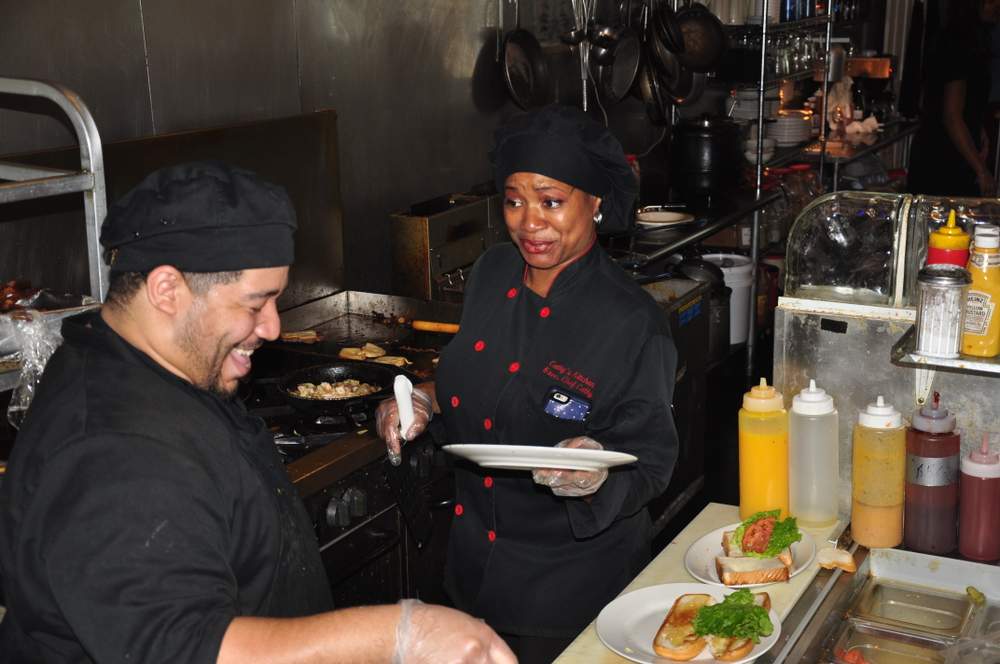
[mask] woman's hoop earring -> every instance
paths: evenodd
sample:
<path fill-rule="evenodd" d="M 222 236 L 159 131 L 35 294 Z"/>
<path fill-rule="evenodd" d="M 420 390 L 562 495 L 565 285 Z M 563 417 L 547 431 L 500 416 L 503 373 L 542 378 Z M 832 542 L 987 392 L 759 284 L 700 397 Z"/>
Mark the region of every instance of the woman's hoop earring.
<path fill-rule="evenodd" d="M 594 215 L 593 219 L 594 223 L 599 225 L 602 222 L 603 218 L 603 213 L 599 211 Z"/>

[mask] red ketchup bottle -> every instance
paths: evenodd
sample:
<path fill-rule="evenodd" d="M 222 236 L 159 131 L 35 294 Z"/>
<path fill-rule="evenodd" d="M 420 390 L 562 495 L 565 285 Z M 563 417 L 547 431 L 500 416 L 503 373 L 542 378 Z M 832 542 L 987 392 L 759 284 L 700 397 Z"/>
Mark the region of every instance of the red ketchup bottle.
<path fill-rule="evenodd" d="M 907 456 L 907 473 L 905 489 L 904 546 L 910 550 L 932 554 L 948 554 L 957 548 L 957 535 L 959 480 L 960 436 L 955 431 L 955 416 L 940 405 L 940 394 L 935 392 L 932 400 L 915 413 L 906 434 Z"/>
<path fill-rule="evenodd" d="M 1000 455 L 990 452 L 988 436 L 984 436 L 981 448 L 972 452 L 961 461 L 960 489 L 959 552 L 963 557 L 980 562 L 990 562 L 1000 559 Z"/>

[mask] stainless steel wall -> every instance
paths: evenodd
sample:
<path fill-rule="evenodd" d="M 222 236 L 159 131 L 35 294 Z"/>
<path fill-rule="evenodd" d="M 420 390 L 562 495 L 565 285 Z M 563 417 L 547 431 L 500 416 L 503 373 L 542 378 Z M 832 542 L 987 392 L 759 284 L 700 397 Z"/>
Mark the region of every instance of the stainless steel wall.
<path fill-rule="evenodd" d="M 89 105 L 105 142 L 278 117 L 331 107 L 338 111 L 344 223 L 345 288 L 381 291 L 389 289 L 387 214 L 412 202 L 467 188 L 490 177 L 487 150 L 494 127 L 516 109 L 506 98 L 496 66 L 498 11 L 502 6 L 505 26 L 514 27 L 514 9 L 508 0 L 105 0 L 85 3 L 62 0 L 0 0 L 0 75 L 54 79 L 77 91 Z M 59 229 L 16 230 L 17 221 L 0 225 L 0 245 L 19 253 L 15 266 L 0 253 L 0 278 L 10 278 L 12 267 L 38 275 L 67 275 L 60 287 L 85 289 L 86 273 L 77 274 L 84 247 Z M 0 155 L 72 144 L 72 135 L 56 119 L 5 109 L 0 102 Z M 522 24 L 540 20 L 548 33 L 569 15 L 556 0 L 523 1 L 521 9 Z"/>

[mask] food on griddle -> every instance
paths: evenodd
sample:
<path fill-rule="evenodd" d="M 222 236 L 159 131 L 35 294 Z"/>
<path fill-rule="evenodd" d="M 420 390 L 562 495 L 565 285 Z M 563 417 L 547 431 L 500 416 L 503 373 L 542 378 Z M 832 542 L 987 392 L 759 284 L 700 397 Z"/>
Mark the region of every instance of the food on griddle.
<path fill-rule="evenodd" d="M 381 357 L 386 355 L 386 351 L 382 348 L 372 343 L 365 343 L 364 347 L 344 347 L 339 352 L 339 357 L 344 359 L 359 360 L 371 359 Z"/>
<path fill-rule="evenodd" d="M 303 331 L 282 332 L 279 339 L 284 342 L 297 343 L 305 343 L 309 344 L 318 342 L 321 338 L 319 334 L 314 330 L 307 330 Z"/>
<path fill-rule="evenodd" d="M 361 397 L 378 392 L 380 388 L 376 386 L 353 379 L 347 379 L 332 383 L 324 381 L 318 384 L 305 382 L 298 385 L 292 394 L 300 398 L 322 400 L 334 400 Z"/>
<path fill-rule="evenodd" d="M 370 360 L 376 363 L 385 364 L 400 367 L 406 366 L 413 363 L 406 358 L 401 356 L 392 356 L 387 355 L 374 358 Z"/>

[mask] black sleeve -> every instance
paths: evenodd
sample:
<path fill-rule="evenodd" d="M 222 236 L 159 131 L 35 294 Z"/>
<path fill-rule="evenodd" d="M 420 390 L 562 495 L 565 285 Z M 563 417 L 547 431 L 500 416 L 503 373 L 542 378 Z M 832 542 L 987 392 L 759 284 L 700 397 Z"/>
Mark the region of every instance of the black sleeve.
<path fill-rule="evenodd" d="M 630 365 L 626 362 L 624 368 L 624 393 L 605 422 L 595 422 L 596 427 L 587 433 L 607 449 L 630 453 L 639 458 L 636 464 L 611 468 L 607 482 L 588 501 L 577 499 L 565 501 L 575 536 L 582 538 L 594 535 L 609 527 L 614 520 L 634 514 L 666 489 L 678 455 L 678 439 L 671 411 L 677 358 L 673 341 L 665 333 L 650 336 Z"/>
<path fill-rule="evenodd" d="M 237 587 L 228 560 L 227 513 L 232 507 L 198 461 L 159 441 L 137 436 L 103 436 L 68 445 L 50 462 L 23 524 L 34 532 L 24 555 L 36 556 L 37 578 L 46 584 L 59 610 L 86 651 L 97 662 L 216 662 L 223 635 L 236 612 Z"/>

